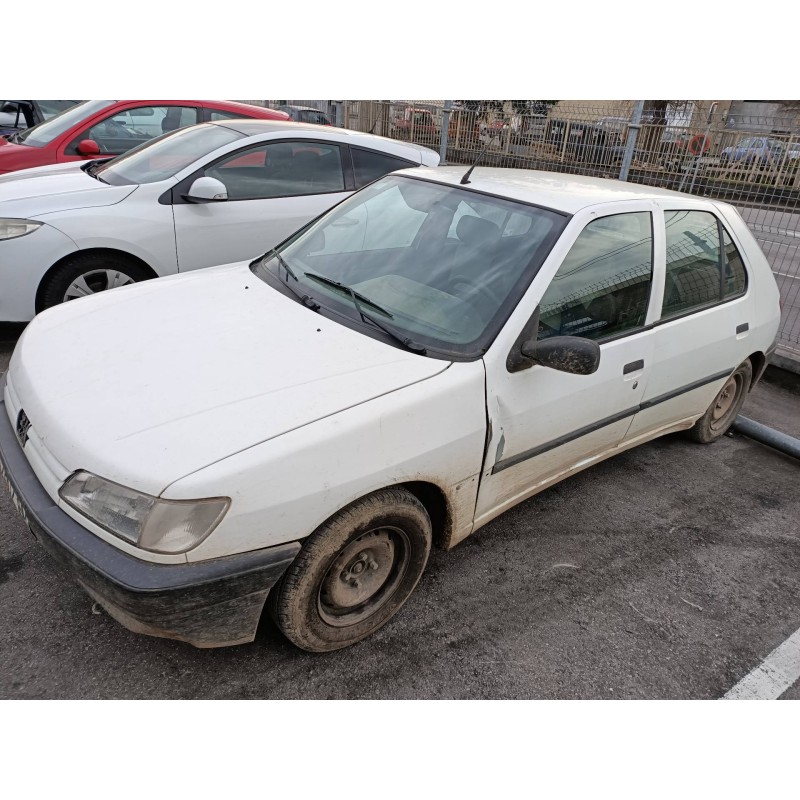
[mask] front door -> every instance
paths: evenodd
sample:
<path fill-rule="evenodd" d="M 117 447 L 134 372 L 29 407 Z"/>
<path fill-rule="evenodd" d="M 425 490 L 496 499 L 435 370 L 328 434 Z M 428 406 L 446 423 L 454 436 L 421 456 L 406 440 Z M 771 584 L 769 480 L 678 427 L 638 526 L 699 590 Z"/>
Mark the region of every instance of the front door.
<path fill-rule="evenodd" d="M 511 372 L 503 358 L 487 358 L 487 406 L 491 429 L 476 511 L 476 525 L 480 525 L 521 500 L 607 452 L 623 440 L 643 395 L 652 361 L 652 332 L 647 329 L 653 272 L 653 212 L 638 210 L 596 217 L 583 226 L 560 265 L 547 267 L 555 272 L 538 304 L 538 330 L 530 330 L 529 337 L 575 336 L 597 340 L 602 351 L 598 370 L 590 375 L 574 375 L 537 365 Z"/>
<path fill-rule="evenodd" d="M 173 192 L 173 201 L 179 269 L 183 271 L 254 258 L 272 248 L 307 223 L 346 197 L 343 164 L 343 148 L 335 144 L 305 140 L 272 142 L 234 152 L 211 164 L 184 181 Z M 197 177 L 211 176 L 225 184 L 228 201 L 194 204 L 180 197 Z"/>

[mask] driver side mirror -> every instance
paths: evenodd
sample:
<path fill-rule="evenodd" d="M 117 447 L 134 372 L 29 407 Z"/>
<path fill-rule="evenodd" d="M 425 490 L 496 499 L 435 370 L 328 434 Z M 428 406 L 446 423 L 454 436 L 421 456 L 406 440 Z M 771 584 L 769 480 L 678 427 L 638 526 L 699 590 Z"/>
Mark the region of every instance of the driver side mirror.
<path fill-rule="evenodd" d="M 79 142 L 76 149 L 80 155 L 89 156 L 96 156 L 101 153 L 100 148 L 97 142 L 91 139 L 84 139 Z"/>
<path fill-rule="evenodd" d="M 196 179 L 191 185 L 187 193 L 182 195 L 185 200 L 195 203 L 205 203 L 225 201 L 228 199 L 227 187 L 218 179 L 207 176 L 203 176 Z"/>
<path fill-rule="evenodd" d="M 521 349 L 523 355 L 538 364 L 563 372 L 580 375 L 588 375 L 597 371 L 600 361 L 601 351 L 597 342 L 580 337 L 568 336 L 557 336 L 538 341 L 530 340 L 523 342 Z"/>

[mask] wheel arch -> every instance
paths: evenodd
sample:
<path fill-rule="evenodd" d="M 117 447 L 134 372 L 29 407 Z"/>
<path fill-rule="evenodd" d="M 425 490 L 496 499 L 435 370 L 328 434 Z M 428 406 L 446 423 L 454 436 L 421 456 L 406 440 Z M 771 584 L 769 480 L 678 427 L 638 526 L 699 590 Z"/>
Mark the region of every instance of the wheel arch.
<path fill-rule="evenodd" d="M 431 519 L 434 545 L 440 549 L 448 549 L 452 538 L 453 528 L 453 512 L 446 493 L 436 484 L 426 481 L 412 481 L 395 485 L 399 488 L 404 488 L 412 494 L 422 503 Z"/>
<path fill-rule="evenodd" d="M 140 258 L 126 251 L 113 248 L 96 247 L 83 249 L 67 254 L 52 265 L 42 277 L 37 288 L 35 300 L 35 313 L 39 313 L 43 310 L 44 294 L 46 288 L 53 275 L 64 266 L 80 260 L 88 255 L 103 255 L 137 265 L 147 272 L 150 278 L 155 278 L 159 276 L 152 267 Z"/>
<path fill-rule="evenodd" d="M 766 356 L 762 351 L 756 351 L 748 357 L 752 365 L 753 371 L 750 385 L 748 388 L 748 392 L 752 390 L 763 375 L 767 365 Z"/>

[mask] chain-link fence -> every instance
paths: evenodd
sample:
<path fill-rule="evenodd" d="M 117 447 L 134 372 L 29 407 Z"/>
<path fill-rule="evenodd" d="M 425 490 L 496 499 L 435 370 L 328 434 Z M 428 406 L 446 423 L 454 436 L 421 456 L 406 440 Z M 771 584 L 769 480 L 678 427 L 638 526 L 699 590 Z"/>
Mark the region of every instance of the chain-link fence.
<path fill-rule="evenodd" d="M 483 166 L 523 168 L 621 179 L 723 200 L 737 206 L 754 233 L 774 269 L 783 302 L 783 317 L 778 342 L 800 360 L 800 104 L 716 101 L 446 101 L 442 100 L 376 101 L 339 101 L 292 101 L 324 110 L 334 124 L 425 145 L 441 152 L 444 164 L 472 164 L 479 156 Z"/>

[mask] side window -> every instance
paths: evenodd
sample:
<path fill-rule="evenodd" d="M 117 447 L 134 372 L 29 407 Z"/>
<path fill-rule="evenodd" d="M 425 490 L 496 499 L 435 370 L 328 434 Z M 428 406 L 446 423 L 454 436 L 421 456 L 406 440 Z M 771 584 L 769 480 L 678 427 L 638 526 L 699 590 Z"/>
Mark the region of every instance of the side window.
<path fill-rule="evenodd" d="M 653 249 L 652 216 L 649 212 L 635 212 L 604 217 L 589 223 L 580 234 L 558 270 L 540 303 L 539 339 L 559 335 L 571 335 L 597 339 L 633 331 L 644 325 L 652 280 Z"/>
<path fill-rule="evenodd" d="M 67 153 L 76 154 L 79 142 L 85 139 L 90 139 L 98 143 L 101 153 L 121 154 L 142 143 L 162 134 L 197 123 L 197 109 L 193 107 L 167 106 L 148 106 L 126 110 L 103 120 L 77 136 L 67 149 Z"/>
<path fill-rule="evenodd" d="M 747 286 L 746 270 L 738 250 L 723 226 L 723 246 L 725 259 L 723 289 L 723 299 L 729 299 L 744 294 Z"/>
<path fill-rule="evenodd" d="M 666 276 L 662 318 L 682 313 L 720 301 L 722 288 L 720 270 L 721 254 L 717 218 L 709 212 L 691 211 L 665 211 L 666 237 Z"/>
<path fill-rule="evenodd" d="M 213 122 L 214 121 L 234 119 L 239 119 L 243 118 L 241 113 L 239 113 L 210 109 L 208 111 L 209 117 L 209 121 Z"/>
<path fill-rule="evenodd" d="M 232 154 L 205 170 L 204 174 L 219 180 L 226 186 L 229 199 L 260 199 L 318 194 L 344 191 L 344 182 L 340 146 L 310 141 L 272 143 Z"/>
<path fill-rule="evenodd" d="M 416 163 L 382 153 L 355 148 L 351 148 L 355 175 L 356 188 L 360 188 L 386 174 L 402 169 L 418 166 Z"/>

